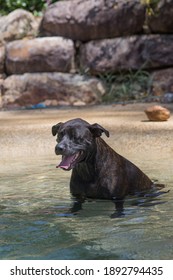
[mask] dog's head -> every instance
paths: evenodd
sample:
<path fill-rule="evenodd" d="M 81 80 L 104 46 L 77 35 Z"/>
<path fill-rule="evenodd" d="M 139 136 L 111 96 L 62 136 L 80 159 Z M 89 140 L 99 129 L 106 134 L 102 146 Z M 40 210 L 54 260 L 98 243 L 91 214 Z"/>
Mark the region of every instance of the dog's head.
<path fill-rule="evenodd" d="M 87 122 L 79 118 L 73 119 L 63 123 L 59 123 L 53 126 L 52 131 L 53 136 L 57 136 L 57 144 L 55 148 L 55 153 L 58 155 L 62 155 L 62 160 L 57 167 L 61 167 L 65 170 L 69 170 L 73 168 L 78 164 L 83 161 L 87 160 L 93 150 L 95 139 L 96 138 L 101 136 L 103 132 L 109 137 L 109 132 L 97 123 L 91 125 Z"/>

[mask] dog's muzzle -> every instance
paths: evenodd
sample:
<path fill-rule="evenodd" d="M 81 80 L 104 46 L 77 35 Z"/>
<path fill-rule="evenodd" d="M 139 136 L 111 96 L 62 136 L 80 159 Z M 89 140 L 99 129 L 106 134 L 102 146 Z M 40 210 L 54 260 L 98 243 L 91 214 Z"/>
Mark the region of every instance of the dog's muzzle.
<path fill-rule="evenodd" d="M 75 153 L 71 154 L 68 154 L 66 150 L 63 145 L 59 144 L 55 146 L 55 153 L 58 155 L 62 155 L 62 159 L 61 162 L 55 167 L 59 168 L 59 167 L 65 170 L 70 170 L 76 166 L 79 162 L 83 161 L 84 157 L 84 153 L 83 151 L 79 151 Z"/>

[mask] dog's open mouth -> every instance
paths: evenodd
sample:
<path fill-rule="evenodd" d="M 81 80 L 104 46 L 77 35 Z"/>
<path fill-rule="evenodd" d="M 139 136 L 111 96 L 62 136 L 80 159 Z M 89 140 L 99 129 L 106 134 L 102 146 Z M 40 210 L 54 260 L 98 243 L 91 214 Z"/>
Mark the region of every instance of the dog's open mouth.
<path fill-rule="evenodd" d="M 79 152 L 78 152 L 72 155 L 63 155 L 62 158 L 62 162 L 61 160 L 60 164 L 57 165 L 56 168 L 61 168 L 65 170 L 70 170 L 75 167 L 75 165 L 81 161 L 82 160 L 82 156 L 83 152 L 81 151 Z"/>

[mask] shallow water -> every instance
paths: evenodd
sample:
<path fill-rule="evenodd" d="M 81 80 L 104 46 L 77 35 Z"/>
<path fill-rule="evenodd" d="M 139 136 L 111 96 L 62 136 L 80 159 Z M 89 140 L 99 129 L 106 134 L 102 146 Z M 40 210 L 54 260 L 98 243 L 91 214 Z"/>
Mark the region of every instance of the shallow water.
<path fill-rule="evenodd" d="M 57 111 L 21 112 L 1 113 L 0 142 L 1 146 L 0 191 L 0 259 L 173 259 L 173 209 L 172 156 L 173 148 L 172 144 L 173 130 L 172 118 L 168 123 L 155 124 L 147 122 L 141 122 L 143 119 L 140 110 L 135 112 L 130 110 L 123 111 L 110 108 L 97 108 L 97 110 L 90 109 L 69 111 Z M 81 211 L 76 215 L 69 215 L 68 210 L 72 204 L 68 186 L 71 173 L 54 168 L 60 159 L 54 155 L 55 138 L 51 137 L 50 130 L 52 125 L 59 121 L 79 116 L 80 112 L 80 117 L 87 118 L 91 123 L 98 122 L 111 131 L 111 139 L 104 139 L 117 151 L 135 163 L 153 179 L 166 184 L 166 190 L 170 189 L 171 191 L 156 198 L 154 202 L 130 197 L 125 200 L 125 216 L 121 218 L 111 219 L 111 215 L 114 211 L 114 206 L 111 201 L 91 200 L 85 202 Z M 30 120 L 27 114 L 31 114 Z"/>

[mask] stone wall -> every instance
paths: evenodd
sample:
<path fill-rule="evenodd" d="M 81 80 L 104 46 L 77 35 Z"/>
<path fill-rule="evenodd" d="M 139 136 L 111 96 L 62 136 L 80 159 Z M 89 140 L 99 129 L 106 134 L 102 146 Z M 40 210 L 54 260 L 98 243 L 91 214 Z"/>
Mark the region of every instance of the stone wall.
<path fill-rule="evenodd" d="M 33 107 L 41 103 L 42 106 L 73 105 L 82 105 L 99 103 L 106 92 L 105 84 L 98 77 L 107 73 L 112 74 L 124 71 L 145 69 L 150 72 L 152 79 L 152 94 L 161 96 L 167 93 L 173 94 L 173 0 L 160 0 L 149 12 L 147 7 L 142 0 L 64 0 L 51 5 L 47 9 L 42 18 L 36 18 L 29 12 L 22 10 L 17 10 L 6 16 L 0 17 L 0 107 Z"/>

